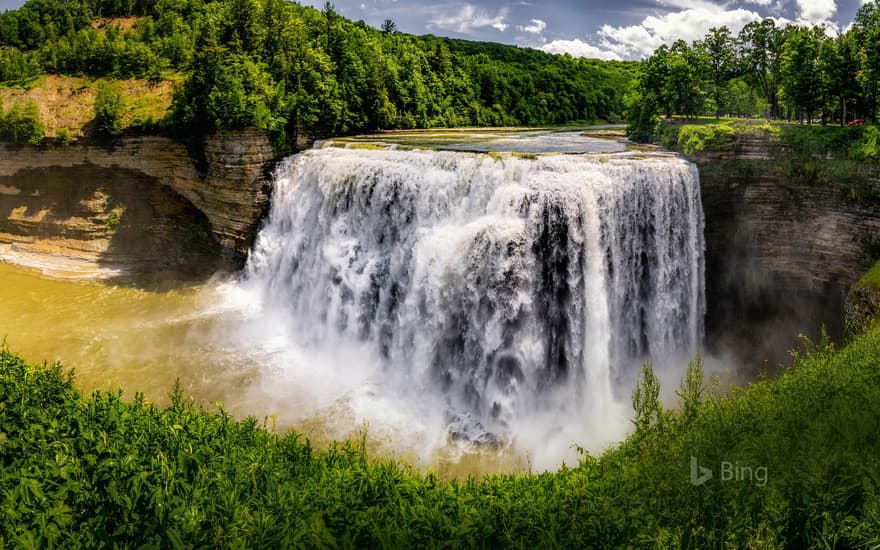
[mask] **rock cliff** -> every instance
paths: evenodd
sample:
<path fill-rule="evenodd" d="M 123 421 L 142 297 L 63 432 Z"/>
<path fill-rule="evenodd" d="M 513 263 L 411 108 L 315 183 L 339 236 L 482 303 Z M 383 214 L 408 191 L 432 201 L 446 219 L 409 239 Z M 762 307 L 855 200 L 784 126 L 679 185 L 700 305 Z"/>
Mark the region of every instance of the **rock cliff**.
<path fill-rule="evenodd" d="M 796 346 L 798 332 L 815 337 L 823 323 L 835 338 L 843 335 L 844 303 L 851 286 L 880 254 L 880 179 L 876 165 L 829 158 L 802 158 L 774 136 L 740 135 L 725 147 L 691 156 L 699 168 L 706 221 L 707 344 L 712 352 L 729 352 L 754 364 L 766 359 L 775 364 L 786 359 L 786 351 Z"/>
<path fill-rule="evenodd" d="M 112 276 L 130 272 L 153 273 L 165 270 L 207 275 L 219 266 L 234 267 L 242 262 L 268 205 L 272 150 L 266 137 L 253 131 L 208 139 L 197 163 L 182 145 L 161 137 L 127 137 L 108 143 L 52 144 L 37 148 L 0 145 L 0 258 L 75 275 Z M 745 133 L 723 147 L 690 156 L 699 167 L 706 223 L 707 344 L 710 352 L 733 352 L 738 358 L 756 364 L 765 359 L 773 363 L 786 360 L 786 350 L 796 345 L 798 332 L 815 335 L 823 323 L 835 337 L 843 335 L 845 302 L 851 287 L 880 254 L 880 166 L 825 157 L 804 159 L 779 139 L 766 135 Z"/>
<path fill-rule="evenodd" d="M 209 138 L 204 146 L 202 163 L 190 158 L 185 147 L 166 138 L 154 136 L 128 137 L 105 143 L 50 144 L 36 148 L 0 144 L 0 256 L 19 262 L 65 272 L 96 276 L 110 276 L 129 271 L 141 272 L 177 268 L 192 272 L 209 271 L 224 263 L 231 267 L 239 264 L 246 254 L 269 199 L 269 174 L 274 156 L 266 136 L 255 132 L 243 132 Z"/>
<path fill-rule="evenodd" d="M 861 333 L 880 320 L 880 261 L 878 261 L 869 272 L 864 275 L 853 287 L 847 297 L 845 308 L 846 315 L 845 320 L 846 331 L 850 335 Z"/>

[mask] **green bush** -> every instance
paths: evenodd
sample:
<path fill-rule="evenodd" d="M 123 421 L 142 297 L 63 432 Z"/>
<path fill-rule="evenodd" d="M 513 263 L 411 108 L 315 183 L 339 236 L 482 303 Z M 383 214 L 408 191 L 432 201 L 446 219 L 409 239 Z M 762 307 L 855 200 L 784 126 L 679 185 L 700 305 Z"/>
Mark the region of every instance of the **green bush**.
<path fill-rule="evenodd" d="M 865 160 L 871 160 L 880 158 L 880 130 L 874 125 L 862 127 L 861 136 L 857 139 L 853 141 L 851 149 L 851 156 L 856 159 Z"/>
<path fill-rule="evenodd" d="M 94 106 L 94 120 L 95 130 L 100 134 L 111 136 L 116 136 L 121 134 L 123 129 L 123 123 L 122 119 L 125 109 L 125 103 L 122 94 L 114 90 L 105 84 L 101 83 L 97 88 Z"/>
<path fill-rule="evenodd" d="M 67 127 L 63 127 L 58 129 L 56 136 L 57 141 L 62 145 L 68 145 L 71 141 L 71 135 L 70 131 Z"/>
<path fill-rule="evenodd" d="M 657 137 L 658 141 L 665 147 L 669 149 L 676 149 L 677 147 L 679 134 L 681 130 L 682 126 L 665 122 L 658 124 Z"/>
<path fill-rule="evenodd" d="M 869 271 L 864 274 L 856 284 L 856 286 L 867 287 L 880 290 L 880 261 L 877 261 Z"/>
<path fill-rule="evenodd" d="M 708 149 L 712 149 L 721 147 L 728 143 L 729 139 L 735 135 L 734 129 L 730 126 L 726 124 L 720 124 L 718 125 L 686 125 L 682 127 L 678 134 L 677 143 L 678 148 L 686 154 L 694 154 Z"/>
<path fill-rule="evenodd" d="M 0 118 L 0 138 L 17 145 L 40 145 L 44 136 L 44 128 L 37 105 L 32 100 L 25 103 L 16 103 Z"/>
<path fill-rule="evenodd" d="M 393 461 L 377 461 L 366 456 L 363 441 L 338 443 L 319 450 L 295 433 L 281 436 L 267 430 L 255 419 L 234 420 L 221 407 L 213 413 L 188 404 L 179 386 L 172 390 L 168 408 L 157 408 L 138 395 L 128 403 L 118 393 L 82 395 L 59 366 L 30 365 L 5 350 L 0 351 L 0 545 L 11 547 L 543 547 L 600 548 L 636 546 L 707 548 L 732 547 L 808 547 L 875 548 L 880 539 L 880 326 L 838 349 L 808 342 L 786 374 L 722 395 L 715 382 L 704 388 L 699 360 L 692 362 L 680 391 L 684 412 L 659 407 L 657 380 L 647 366 L 633 405 L 639 410 L 637 433 L 597 458 L 584 453 L 581 464 L 552 473 L 490 476 L 479 480 L 445 481 Z M 691 461 L 714 471 L 714 477 L 700 486 L 690 482 Z M 738 478 L 724 479 L 724 462 L 736 467 Z"/>

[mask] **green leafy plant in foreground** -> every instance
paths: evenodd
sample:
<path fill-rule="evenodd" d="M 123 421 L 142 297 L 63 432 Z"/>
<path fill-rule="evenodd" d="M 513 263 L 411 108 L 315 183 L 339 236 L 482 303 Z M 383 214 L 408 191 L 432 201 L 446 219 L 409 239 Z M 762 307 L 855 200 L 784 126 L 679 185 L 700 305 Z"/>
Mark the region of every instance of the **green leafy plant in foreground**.
<path fill-rule="evenodd" d="M 705 391 L 699 359 L 691 363 L 680 391 L 682 411 L 659 408 L 657 381 L 648 365 L 634 403 L 640 410 L 634 435 L 596 458 L 585 453 L 579 465 L 549 473 L 443 480 L 398 462 L 368 458 L 362 442 L 340 442 L 319 450 L 297 434 L 277 435 L 252 418 L 236 420 L 221 408 L 211 412 L 188 404 L 179 385 L 172 390 L 170 407 L 158 408 L 139 395 L 127 402 L 117 393 L 81 394 L 60 366 L 31 365 L 5 350 L 0 355 L 0 542 L 11 547 L 357 547 L 700 547 L 810 547 L 875 548 L 880 542 L 880 330 L 876 327 L 839 350 L 823 345 L 809 347 L 784 374 L 723 395 Z M 715 474 L 700 486 L 692 483 L 689 473 L 692 459 Z"/>

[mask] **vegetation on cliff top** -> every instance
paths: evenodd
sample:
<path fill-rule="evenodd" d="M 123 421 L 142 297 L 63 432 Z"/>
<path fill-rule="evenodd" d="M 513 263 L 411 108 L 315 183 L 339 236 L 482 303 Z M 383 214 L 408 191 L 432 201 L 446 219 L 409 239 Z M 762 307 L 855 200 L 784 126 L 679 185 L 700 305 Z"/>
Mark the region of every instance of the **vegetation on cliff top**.
<path fill-rule="evenodd" d="M 29 0 L 21 9 L 0 14 L 0 81 L 6 86 L 25 86 L 41 74 L 146 80 L 157 86 L 181 73 L 186 75 L 174 98 L 166 128 L 186 136 L 253 126 L 271 133 L 279 144 L 290 144 L 302 133 L 340 134 L 382 129 L 472 125 L 477 126 L 557 124 L 577 121 L 616 120 L 622 116 L 624 95 L 635 63 L 575 59 L 512 46 L 400 34 L 390 24 L 379 30 L 341 17 L 328 2 L 322 11 L 281 0 L 197 0 L 183 3 L 166 0 L 121 3 L 109 0 Z"/>
<path fill-rule="evenodd" d="M 345 441 L 320 450 L 294 434 L 278 436 L 253 419 L 235 420 L 221 409 L 213 413 L 190 406 L 178 388 L 173 389 L 169 408 L 157 408 L 138 396 L 129 403 L 116 394 L 81 395 L 59 366 L 30 365 L 4 350 L 0 359 L 0 545 L 35 546 L 194 547 L 198 546 L 291 547 L 483 547 L 503 545 L 526 547 L 615 547 L 634 544 L 661 547 L 876 547 L 880 540 L 880 328 L 876 327 L 839 350 L 807 343 L 808 353 L 796 354 L 792 368 L 776 379 L 761 380 L 725 395 L 703 381 L 699 360 L 692 363 L 680 391 L 682 411 L 664 410 L 656 400 L 659 390 L 648 368 L 634 400 L 636 433 L 598 458 L 586 455 L 578 465 L 552 473 L 496 476 L 445 481 L 393 461 L 378 461 L 366 456 L 362 443 Z M 714 477 L 694 485 L 691 469 L 710 468 Z"/>
<path fill-rule="evenodd" d="M 862 118 L 877 122 L 880 70 L 880 1 L 863 2 L 850 29 L 831 37 L 821 25 L 810 28 L 791 24 L 781 27 L 772 19 L 749 23 L 735 37 L 727 27 L 711 28 L 703 39 L 689 44 L 679 39 L 672 46 L 662 45 L 641 65 L 633 87 L 627 97 L 627 116 L 630 136 L 644 141 L 654 139 L 659 115 L 672 116 L 723 115 L 803 122 L 807 124 L 845 123 Z"/>
<path fill-rule="evenodd" d="M 742 119 L 729 119 L 718 122 L 713 118 L 691 119 L 672 118 L 660 120 L 655 128 L 654 139 L 668 148 L 690 154 L 696 154 L 704 151 L 723 150 L 732 145 L 737 138 L 746 136 L 771 138 L 786 146 L 788 154 L 798 156 L 803 163 L 814 159 L 826 159 L 860 161 L 880 159 L 880 127 L 869 125 L 850 127 L 793 125 L 774 122 L 759 122 Z M 780 152 L 778 157 L 782 158 L 787 154 Z"/>

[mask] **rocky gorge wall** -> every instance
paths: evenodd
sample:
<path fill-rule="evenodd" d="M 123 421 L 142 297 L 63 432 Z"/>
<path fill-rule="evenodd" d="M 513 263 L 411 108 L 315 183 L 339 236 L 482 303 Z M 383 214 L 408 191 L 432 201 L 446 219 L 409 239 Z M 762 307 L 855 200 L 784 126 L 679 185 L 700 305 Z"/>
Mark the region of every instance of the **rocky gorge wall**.
<path fill-rule="evenodd" d="M 158 136 L 125 137 L 106 143 L 47 144 L 39 147 L 0 145 L 0 258 L 22 264 L 36 266 L 58 274 L 107 277 L 128 273 L 146 273 L 172 269 L 194 274 L 208 273 L 221 266 L 235 267 L 243 261 L 269 200 L 269 174 L 273 165 L 273 151 L 267 138 L 258 132 L 244 132 L 209 138 L 204 145 L 202 162 L 194 162 L 183 145 Z"/>
<path fill-rule="evenodd" d="M 796 347 L 799 332 L 816 339 L 823 324 L 834 338 L 843 337 L 845 302 L 850 289 L 880 254 L 880 171 L 875 164 L 830 158 L 804 158 L 774 135 L 740 135 L 725 146 L 689 156 L 699 167 L 705 216 L 707 313 L 706 332 L 708 351 L 731 354 L 754 365 L 768 360 L 772 366 L 787 359 L 787 350 Z"/>
<path fill-rule="evenodd" d="M 199 162 L 192 159 L 183 145 L 158 136 L 126 137 L 107 143 L 50 144 L 35 148 L 0 144 L 0 259 L 33 266 L 64 276 L 112 277 L 128 273 L 180 272 L 207 276 L 219 267 L 237 268 L 247 253 L 269 202 L 269 174 L 274 166 L 272 149 L 266 137 L 253 131 L 208 139 Z M 845 300 L 853 285 L 880 255 L 880 166 L 828 157 L 804 159 L 779 139 L 769 135 L 740 134 L 724 146 L 689 156 L 699 167 L 706 226 L 706 337 L 709 352 L 730 353 L 752 364 L 784 362 L 801 332 L 815 337 L 823 323 L 833 336 L 843 336 Z"/>

